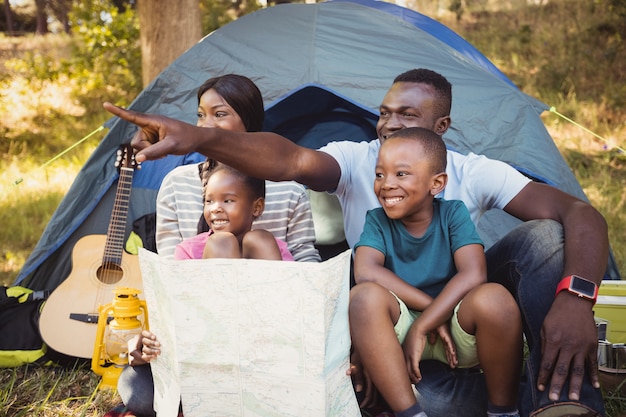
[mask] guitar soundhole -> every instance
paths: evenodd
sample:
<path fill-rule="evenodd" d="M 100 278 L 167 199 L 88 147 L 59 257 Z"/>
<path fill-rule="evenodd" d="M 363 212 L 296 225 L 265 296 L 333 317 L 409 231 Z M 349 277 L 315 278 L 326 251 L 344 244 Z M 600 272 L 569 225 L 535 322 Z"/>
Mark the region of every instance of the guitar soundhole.
<path fill-rule="evenodd" d="M 118 265 L 114 263 L 105 263 L 99 267 L 97 272 L 97 276 L 100 281 L 105 284 L 114 284 L 120 281 L 123 277 L 123 272 L 122 268 Z"/>

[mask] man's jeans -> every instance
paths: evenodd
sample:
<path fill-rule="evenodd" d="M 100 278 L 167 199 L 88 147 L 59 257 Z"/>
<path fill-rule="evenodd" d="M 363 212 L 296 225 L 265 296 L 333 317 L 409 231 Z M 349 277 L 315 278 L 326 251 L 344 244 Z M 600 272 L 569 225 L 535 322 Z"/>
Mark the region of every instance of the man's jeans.
<path fill-rule="evenodd" d="M 526 338 L 531 352 L 525 368 L 525 378 L 520 387 L 520 416 L 536 416 L 587 415 L 604 415 L 604 407 L 600 389 L 594 389 L 586 376 L 581 390 L 580 403 L 573 403 L 567 399 L 569 383 L 564 385 L 559 402 L 574 404 L 557 406 L 547 398 L 547 391 L 539 392 L 535 386 L 541 359 L 541 341 L 540 332 L 544 318 L 552 304 L 557 286 L 562 277 L 563 263 L 563 232 L 560 223 L 550 220 L 534 220 L 519 225 L 487 251 L 488 280 L 503 284 L 514 296 L 520 307 Z M 465 370 L 450 370 L 445 364 L 432 361 L 425 361 L 419 365 L 423 379 L 416 387 L 418 391 L 418 400 L 429 417 L 485 417 L 487 400 L 486 389 L 482 374 Z"/>

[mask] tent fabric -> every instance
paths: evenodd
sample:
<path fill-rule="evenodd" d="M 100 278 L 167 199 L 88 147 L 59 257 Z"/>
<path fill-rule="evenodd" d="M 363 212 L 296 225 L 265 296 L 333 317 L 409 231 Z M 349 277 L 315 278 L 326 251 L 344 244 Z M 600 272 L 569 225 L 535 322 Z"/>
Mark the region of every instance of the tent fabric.
<path fill-rule="evenodd" d="M 305 146 L 317 148 L 332 140 L 369 140 L 374 138 L 379 104 L 396 75 L 413 68 L 429 68 L 443 74 L 453 84 L 452 126 L 444 137 L 448 147 L 465 154 L 470 151 L 507 162 L 534 179 L 553 185 L 577 197 L 585 199 L 583 191 L 553 142 L 539 116 L 548 106 L 522 92 L 476 49 L 444 26 L 416 12 L 392 4 L 368 0 L 342 0 L 313 4 L 282 4 L 249 14 L 209 34 L 165 69 L 128 107 L 133 110 L 160 114 L 195 123 L 197 87 L 207 78 L 227 73 L 244 74 L 256 82 L 263 95 L 267 111 L 265 129 L 276 131 Z M 114 118 L 106 136 L 80 172 L 15 282 L 36 289 L 53 289 L 65 279 L 71 270 L 71 252 L 76 241 L 86 234 L 106 234 L 116 184 L 115 153 L 120 144 L 129 142 L 136 130 L 134 125 Z M 170 156 L 160 160 L 147 162 L 134 173 L 127 232 L 135 219 L 154 211 L 156 194 L 163 176 L 177 165 L 203 160 L 200 154 Z M 479 230 L 488 247 L 519 221 L 503 212 L 492 210 L 480 221 Z M 611 278 L 620 278 L 612 261 Z"/>
<path fill-rule="evenodd" d="M 390 3 L 374 0 L 332 0 L 335 1 L 345 1 L 355 3 L 380 10 L 396 16 L 407 22 L 412 24 L 428 33 L 435 35 L 439 39 L 462 54 L 512 86 L 516 87 L 514 83 L 478 50 L 464 39 L 446 26 L 435 20 L 416 11 Z"/>

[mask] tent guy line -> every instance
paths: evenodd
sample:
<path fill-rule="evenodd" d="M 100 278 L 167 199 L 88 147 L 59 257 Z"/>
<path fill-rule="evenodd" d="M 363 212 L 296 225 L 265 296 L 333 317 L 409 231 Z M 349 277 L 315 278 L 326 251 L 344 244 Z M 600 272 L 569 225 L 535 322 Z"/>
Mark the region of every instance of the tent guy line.
<path fill-rule="evenodd" d="M 611 143 L 610 141 L 596 133 L 590 130 L 578 123 L 557 111 L 555 107 L 553 106 L 548 110 L 553 113 L 583 130 L 588 133 L 594 136 L 602 141 L 608 146 L 614 148 L 618 150 L 622 153 L 626 153 L 626 150 L 619 146 Z"/>
<path fill-rule="evenodd" d="M 103 130 L 105 126 L 100 126 L 64 150 L 59 153 L 55 156 L 47 161 L 36 169 L 42 169 L 49 165 L 53 162 L 60 158 L 70 151 L 84 142 L 92 136 L 97 133 Z M 25 180 L 21 177 L 12 182 L 14 186 L 20 184 Z"/>

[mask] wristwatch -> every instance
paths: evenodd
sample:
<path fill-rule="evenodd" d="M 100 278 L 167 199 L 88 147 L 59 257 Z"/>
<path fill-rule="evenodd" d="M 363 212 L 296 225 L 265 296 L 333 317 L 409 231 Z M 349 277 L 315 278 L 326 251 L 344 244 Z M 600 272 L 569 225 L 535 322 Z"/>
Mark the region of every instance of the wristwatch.
<path fill-rule="evenodd" d="M 582 298 L 590 300 L 595 304 L 596 302 L 598 291 L 598 286 L 593 282 L 576 275 L 571 275 L 562 279 L 558 285 L 556 291 L 556 295 L 565 290 Z"/>

